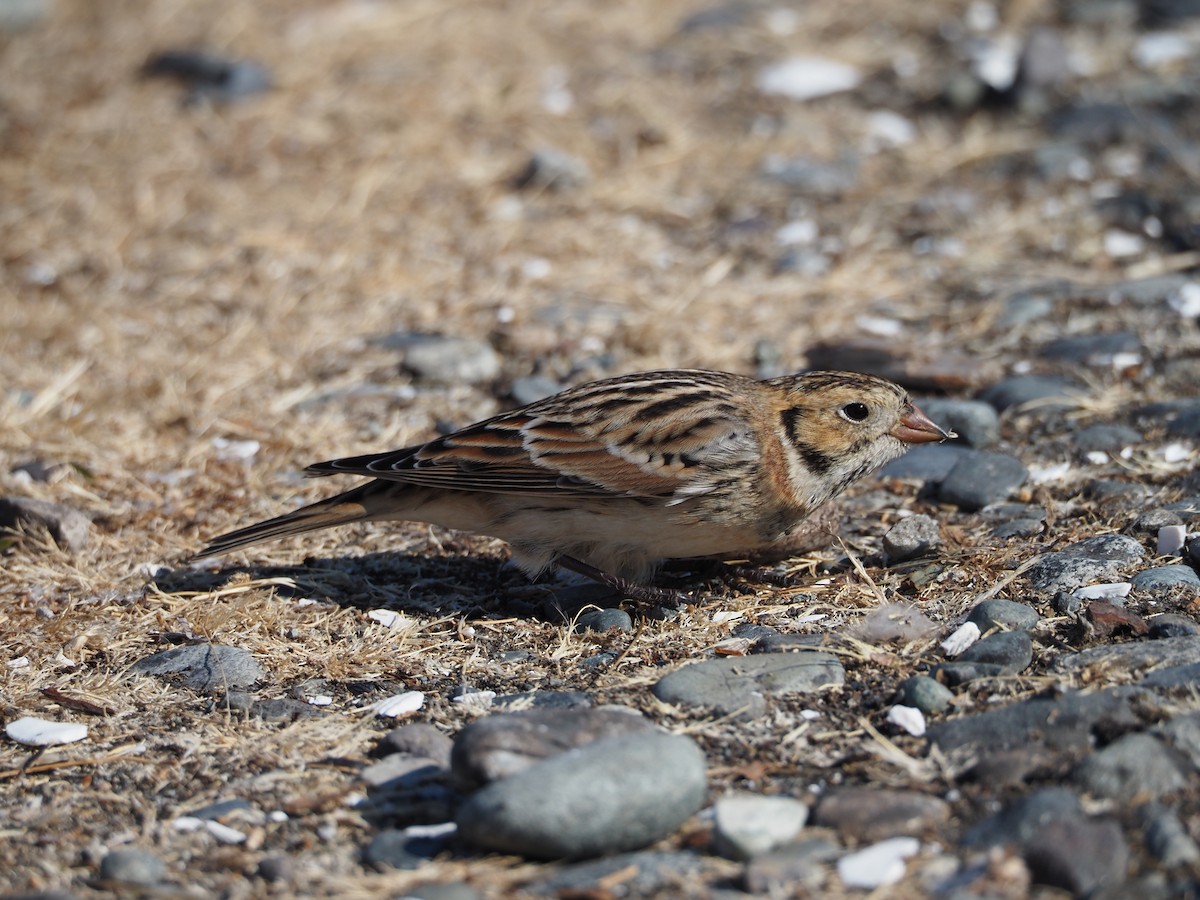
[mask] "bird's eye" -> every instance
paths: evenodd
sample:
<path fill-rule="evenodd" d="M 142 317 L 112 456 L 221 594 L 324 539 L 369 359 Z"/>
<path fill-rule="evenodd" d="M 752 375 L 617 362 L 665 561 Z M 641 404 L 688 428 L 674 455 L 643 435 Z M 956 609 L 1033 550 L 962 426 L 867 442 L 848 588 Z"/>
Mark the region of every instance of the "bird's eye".
<path fill-rule="evenodd" d="M 854 422 L 863 422 L 868 418 L 870 411 L 866 404 L 859 402 L 855 402 L 844 405 L 840 410 L 840 414 L 845 418 Z"/>

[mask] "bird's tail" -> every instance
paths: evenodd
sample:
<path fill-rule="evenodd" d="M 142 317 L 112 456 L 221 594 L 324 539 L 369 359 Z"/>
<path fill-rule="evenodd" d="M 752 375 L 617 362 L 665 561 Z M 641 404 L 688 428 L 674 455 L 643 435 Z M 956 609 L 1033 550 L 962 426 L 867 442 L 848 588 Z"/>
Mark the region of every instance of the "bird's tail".
<path fill-rule="evenodd" d="M 290 513 L 221 535 L 211 540 L 193 559 L 199 559 L 226 554 L 231 551 L 258 543 L 335 526 L 374 518 L 374 505 L 370 501 L 369 491 L 375 482 L 369 482 L 354 489 L 298 509 Z"/>

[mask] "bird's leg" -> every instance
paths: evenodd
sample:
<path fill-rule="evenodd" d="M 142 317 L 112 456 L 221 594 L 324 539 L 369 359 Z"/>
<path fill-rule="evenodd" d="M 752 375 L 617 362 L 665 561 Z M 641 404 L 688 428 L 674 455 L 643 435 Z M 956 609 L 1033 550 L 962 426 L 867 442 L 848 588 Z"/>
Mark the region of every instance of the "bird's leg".
<path fill-rule="evenodd" d="M 722 567 L 725 571 L 734 576 L 750 582 L 755 582 L 773 587 L 785 589 L 802 587 L 811 584 L 811 579 L 807 579 L 801 576 L 794 576 L 751 565 L 746 565 L 723 563 Z"/>
<path fill-rule="evenodd" d="M 672 608 L 677 608 L 688 603 L 690 599 L 687 595 L 679 592 L 647 585 L 638 584 L 622 577 L 612 575 L 577 559 L 567 556 L 558 556 L 555 561 L 561 567 L 577 573 L 612 588 L 624 596 L 640 602 L 660 605 Z"/>

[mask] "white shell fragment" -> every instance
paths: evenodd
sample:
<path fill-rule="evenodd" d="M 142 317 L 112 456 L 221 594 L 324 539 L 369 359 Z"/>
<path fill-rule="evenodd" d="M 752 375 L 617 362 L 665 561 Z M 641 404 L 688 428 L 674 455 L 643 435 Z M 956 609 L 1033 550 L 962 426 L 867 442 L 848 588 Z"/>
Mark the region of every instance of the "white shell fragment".
<path fill-rule="evenodd" d="M 244 842 L 247 838 L 246 834 L 231 827 L 214 820 L 200 818 L 193 816 L 180 816 L 172 821 L 172 827 L 177 831 L 183 833 L 192 833 L 202 830 L 206 831 L 220 843 L 229 844 L 239 844 Z"/>
<path fill-rule="evenodd" d="M 946 655 L 950 657 L 958 656 L 980 639 L 981 632 L 978 626 L 972 622 L 966 622 L 942 642 L 941 646 Z"/>
<path fill-rule="evenodd" d="M 11 659 L 6 662 L 6 666 L 10 669 L 17 670 L 28 668 L 31 666 L 31 660 L 26 656 L 22 656 Z"/>
<path fill-rule="evenodd" d="M 905 860 L 919 852 L 920 842 L 914 837 L 895 837 L 872 845 L 838 859 L 837 872 L 845 887 L 871 889 L 895 883 L 902 879 L 905 873 Z"/>
<path fill-rule="evenodd" d="M 212 442 L 217 458 L 224 461 L 247 461 L 253 458 L 259 452 L 261 445 L 259 441 L 251 439 L 245 440 L 232 440 L 221 437 L 215 437 Z"/>
<path fill-rule="evenodd" d="M 89 731 L 87 726 L 82 724 L 54 722 L 33 717 L 23 717 L 6 724 L 5 731 L 8 737 L 15 742 L 29 746 L 47 747 L 77 742 L 87 738 Z"/>
<path fill-rule="evenodd" d="M 391 696 L 371 705 L 370 709 L 374 711 L 378 716 L 394 718 L 413 713 L 421 709 L 424 705 L 425 695 L 418 691 L 411 691 Z"/>
<path fill-rule="evenodd" d="M 1187 534 L 1186 526 L 1181 525 L 1172 525 L 1163 527 L 1158 530 L 1156 551 L 1159 556 L 1172 556 L 1179 555 L 1186 542 Z"/>
<path fill-rule="evenodd" d="M 1128 596 L 1132 588 L 1132 584 L 1125 582 L 1092 585 L 1078 588 L 1072 593 L 1075 598 L 1083 600 L 1106 600 L 1121 599 Z"/>
<path fill-rule="evenodd" d="M 924 735 L 926 731 L 926 724 L 924 716 L 921 710 L 916 708 L 902 705 L 895 705 L 889 711 L 887 717 L 888 722 L 897 726 L 911 735 L 919 737 Z"/>
<path fill-rule="evenodd" d="M 452 702 L 467 709 L 481 712 L 485 711 L 491 707 L 497 695 L 495 691 L 487 690 L 480 691 L 470 691 L 452 698 Z"/>
<path fill-rule="evenodd" d="M 1030 481 L 1035 484 L 1041 484 L 1064 481 L 1072 469 L 1070 462 L 1065 462 L 1048 466 L 1030 468 L 1029 477 Z"/>
<path fill-rule="evenodd" d="M 861 82 L 861 75 L 855 67 L 839 62 L 818 57 L 796 56 L 766 67 L 758 74 L 757 87 L 763 93 L 783 96 L 795 100 L 808 100 L 853 89 Z"/>
<path fill-rule="evenodd" d="M 393 610 L 385 609 L 373 609 L 368 612 L 368 617 L 386 628 L 395 629 L 403 627 L 409 624 L 410 620 L 402 614 Z"/>

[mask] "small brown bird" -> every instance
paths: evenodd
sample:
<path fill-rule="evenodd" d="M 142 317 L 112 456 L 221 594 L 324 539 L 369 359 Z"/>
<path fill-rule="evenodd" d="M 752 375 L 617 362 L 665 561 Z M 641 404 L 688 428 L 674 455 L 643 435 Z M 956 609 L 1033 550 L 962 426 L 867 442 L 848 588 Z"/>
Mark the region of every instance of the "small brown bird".
<path fill-rule="evenodd" d="M 915 444 L 952 438 L 921 412 L 898 385 L 866 374 L 818 371 L 760 381 L 741 375 L 703 370 L 659 370 L 584 384 L 421 445 L 386 453 L 338 459 L 309 466 L 307 475 L 357 474 L 374 479 L 347 492 L 214 539 L 198 556 L 218 555 L 262 541 L 358 521 L 409 520 L 495 536 L 511 544 L 513 560 L 532 577 L 555 563 L 616 587 L 634 598 L 659 599 L 662 592 L 644 586 L 664 559 L 738 555 L 762 549 L 786 537 L 818 506 Z"/>

